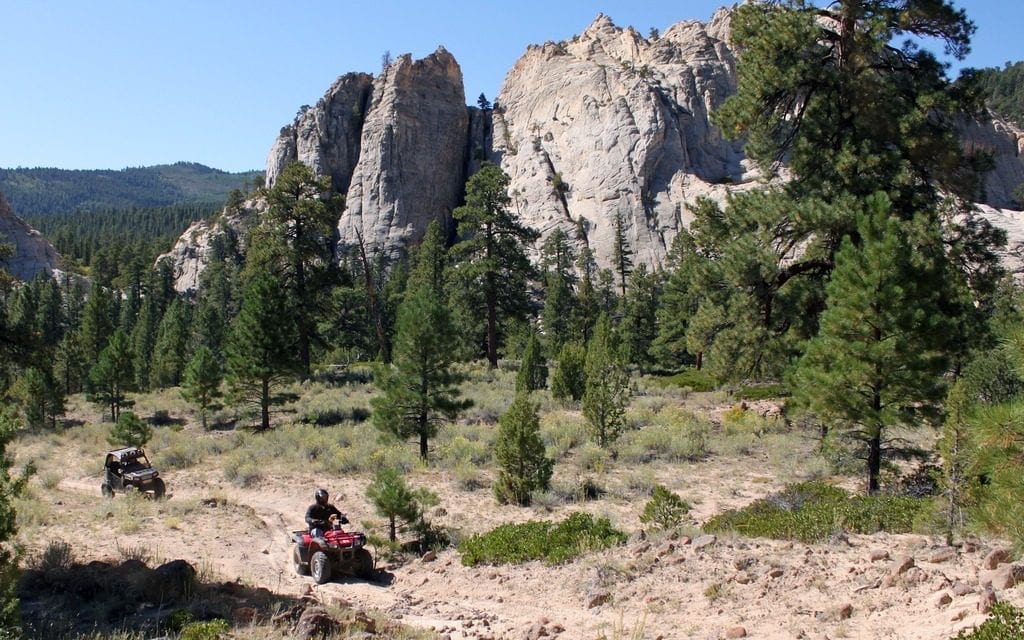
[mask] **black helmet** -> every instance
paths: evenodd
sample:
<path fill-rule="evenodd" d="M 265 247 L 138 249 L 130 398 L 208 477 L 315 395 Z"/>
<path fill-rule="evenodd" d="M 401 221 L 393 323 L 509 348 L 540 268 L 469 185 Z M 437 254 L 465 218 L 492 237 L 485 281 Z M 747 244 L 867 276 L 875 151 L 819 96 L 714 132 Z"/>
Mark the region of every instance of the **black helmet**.
<path fill-rule="evenodd" d="M 326 505 L 328 501 L 328 491 L 322 488 L 317 488 L 315 492 L 315 501 L 319 504 Z"/>

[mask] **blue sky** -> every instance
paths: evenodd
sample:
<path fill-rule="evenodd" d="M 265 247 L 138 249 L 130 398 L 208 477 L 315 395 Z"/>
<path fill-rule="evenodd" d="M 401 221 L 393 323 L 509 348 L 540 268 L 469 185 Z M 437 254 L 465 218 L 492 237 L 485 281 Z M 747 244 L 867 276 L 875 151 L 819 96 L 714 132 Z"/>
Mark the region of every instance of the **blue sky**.
<path fill-rule="evenodd" d="M 722 3 L 708 0 L 476 0 L 468 3 L 449 0 L 296 0 L 287 2 L 207 0 L 0 0 L 0 15 L 4 25 L 0 47 L 0 167 L 121 168 L 186 160 L 230 171 L 263 168 L 267 152 L 280 127 L 291 122 L 300 105 L 316 103 L 337 76 L 352 71 L 379 72 L 383 52 L 423 57 L 442 45 L 454 54 L 463 69 L 468 104 L 482 92 L 493 100 L 506 73 L 530 44 L 567 39 L 580 32 L 601 12 L 621 26 L 632 25 L 643 33 L 687 19 L 707 20 Z M 1004 62 L 1024 60 L 1024 1 L 957 0 L 979 27 L 966 66 L 1002 66 Z"/>

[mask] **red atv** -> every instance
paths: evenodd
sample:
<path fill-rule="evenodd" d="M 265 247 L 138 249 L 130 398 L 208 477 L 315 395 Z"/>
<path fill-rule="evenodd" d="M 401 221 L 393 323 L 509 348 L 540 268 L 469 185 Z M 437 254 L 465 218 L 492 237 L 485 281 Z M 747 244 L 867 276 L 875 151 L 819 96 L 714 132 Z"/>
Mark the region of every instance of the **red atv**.
<path fill-rule="evenodd" d="M 339 522 L 335 522 L 333 528 L 326 531 L 322 537 L 312 537 L 308 530 L 291 532 L 294 543 L 293 560 L 296 573 L 300 575 L 311 575 L 318 585 L 329 581 L 333 575 L 349 575 L 366 580 L 372 579 L 374 572 L 374 560 L 369 551 L 365 549 L 366 537 L 362 532 L 347 532 L 342 529 Z"/>

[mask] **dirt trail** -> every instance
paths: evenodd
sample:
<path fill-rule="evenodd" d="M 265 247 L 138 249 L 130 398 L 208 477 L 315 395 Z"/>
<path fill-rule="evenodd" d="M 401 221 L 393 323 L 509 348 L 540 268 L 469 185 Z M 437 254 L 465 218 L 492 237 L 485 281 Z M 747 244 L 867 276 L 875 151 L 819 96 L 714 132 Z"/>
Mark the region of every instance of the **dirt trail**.
<path fill-rule="evenodd" d="M 290 532 L 300 528 L 316 477 L 267 478 L 255 487 L 240 488 L 223 481 L 219 470 L 167 472 L 168 500 L 145 504 L 142 527 L 123 495 L 108 501 L 100 495 L 98 479 L 88 476 L 64 478 L 53 495 L 50 519 L 34 542 L 59 538 L 71 543 L 79 560 L 117 559 L 132 550 L 146 550 L 157 561 L 184 558 L 209 579 L 241 582 L 295 598 L 310 594 L 324 602 L 343 604 L 381 614 L 454 640 L 538 637 L 539 632 L 561 640 L 589 640 L 600 636 L 675 639 L 719 639 L 742 628 L 749 638 L 948 640 L 959 630 L 981 622 L 979 574 L 988 545 L 957 553 L 950 561 L 930 562 L 941 542 L 921 536 L 851 536 L 848 541 L 823 545 L 725 538 L 699 549 L 684 538 L 638 541 L 555 568 L 532 562 L 521 566 L 465 567 L 454 549 L 441 552 L 433 562 L 416 559 L 397 566 L 378 561 L 380 580 L 369 582 L 350 579 L 318 585 L 292 571 Z M 696 511 L 714 511 L 726 504 L 743 503 L 768 491 L 763 475 L 715 461 L 681 468 L 677 481 L 692 484 Z M 439 478 L 421 478 L 442 494 L 446 523 L 480 531 L 506 519 L 561 518 L 560 514 L 496 508 L 488 492 L 462 493 Z M 356 479 L 332 488 L 332 500 L 347 512 L 357 530 L 372 513 Z M 605 499 L 594 504 L 628 528 L 638 505 Z M 888 587 L 879 586 L 900 556 L 914 557 L 916 566 Z M 999 591 L 998 598 L 1024 605 L 1024 587 Z M 871 560 L 880 549 L 889 559 Z"/>

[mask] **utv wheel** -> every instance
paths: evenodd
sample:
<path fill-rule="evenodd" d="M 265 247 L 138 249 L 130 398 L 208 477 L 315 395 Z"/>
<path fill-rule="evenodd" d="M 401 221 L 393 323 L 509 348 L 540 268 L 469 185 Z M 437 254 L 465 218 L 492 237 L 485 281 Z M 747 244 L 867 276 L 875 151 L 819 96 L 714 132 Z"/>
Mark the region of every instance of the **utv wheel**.
<path fill-rule="evenodd" d="M 310 573 L 317 584 L 324 584 L 330 580 L 331 568 L 330 561 L 327 555 L 321 551 L 317 551 L 312 557 L 310 563 Z"/>
<path fill-rule="evenodd" d="M 101 492 L 103 496 L 107 498 L 111 498 L 114 496 L 114 492 L 110 484 L 104 482 L 101 486 Z"/>
<path fill-rule="evenodd" d="M 308 576 L 310 573 L 310 566 L 302 561 L 300 549 L 300 545 L 297 543 L 293 549 L 293 560 L 295 571 L 299 576 Z"/>
<path fill-rule="evenodd" d="M 369 580 L 373 578 L 374 574 L 374 562 L 371 554 L 365 548 L 356 550 L 353 558 L 354 574 L 359 578 L 365 580 Z"/>
<path fill-rule="evenodd" d="M 155 499 L 161 499 L 165 496 L 166 490 L 164 481 L 160 478 L 156 478 L 153 482 L 153 491 Z"/>

